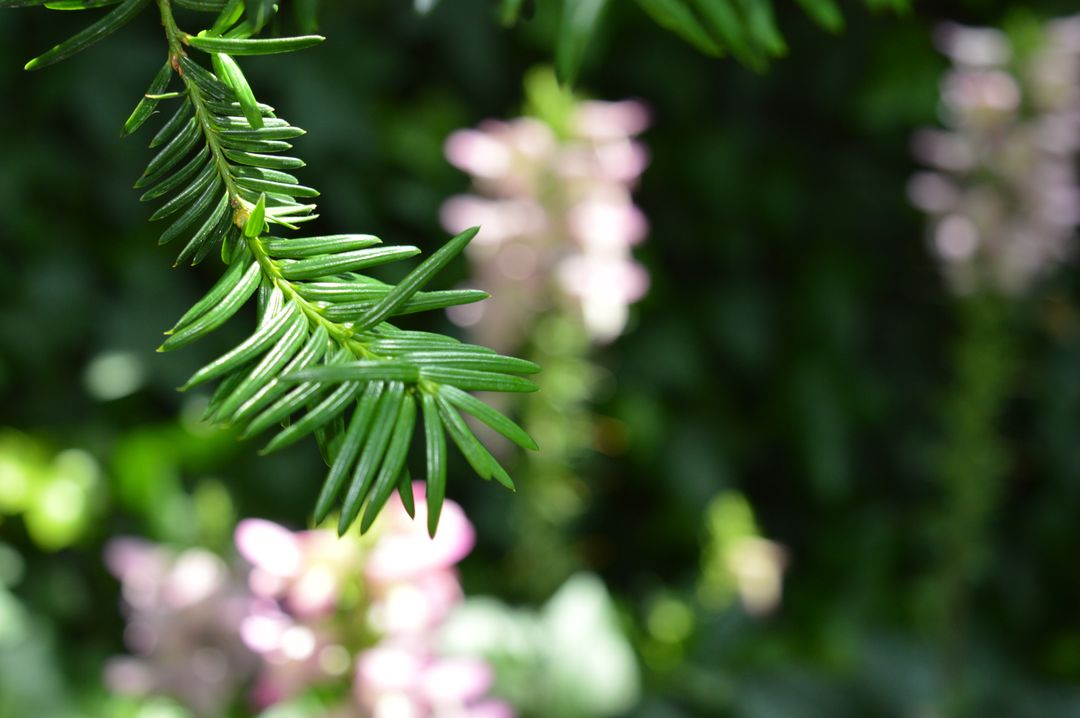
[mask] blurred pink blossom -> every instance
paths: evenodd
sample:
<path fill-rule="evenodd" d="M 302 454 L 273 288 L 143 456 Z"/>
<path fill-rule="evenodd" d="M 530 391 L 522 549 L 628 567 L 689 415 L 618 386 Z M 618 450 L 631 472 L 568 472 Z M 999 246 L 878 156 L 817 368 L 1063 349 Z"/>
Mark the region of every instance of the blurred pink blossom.
<path fill-rule="evenodd" d="M 131 695 L 168 695 L 184 702 L 199 716 L 219 716 L 256 664 L 256 658 L 243 644 L 236 632 L 246 613 L 245 594 L 220 557 L 198 548 L 178 553 L 139 539 L 119 538 L 108 543 L 105 554 L 106 567 L 120 580 L 128 624 L 123 637 L 133 656 L 111 658 L 105 666 L 105 683 L 113 692 Z"/>
<path fill-rule="evenodd" d="M 472 175 L 476 194 L 450 198 L 441 211 L 442 224 L 455 233 L 477 224 L 483 229 L 468 250 L 479 286 L 501 298 L 497 306 L 462 308 L 450 313 L 452 319 L 473 328 L 479 341 L 507 351 L 516 348 L 535 315 L 556 306 L 577 306 L 582 321 L 593 341 L 610 342 L 625 328 L 629 305 L 643 296 L 648 286 L 647 274 L 632 258 L 631 248 L 643 240 L 648 231 L 647 220 L 631 199 L 631 191 L 648 163 L 647 151 L 634 137 L 647 128 L 649 119 L 645 106 L 635 101 L 608 102 L 590 101 L 575 104 L 560 133 L 539 119 L 528 117 L 505 121 L 487 120 L 474 129 L 456 131 L 445 142 L 448 161 Z"/>
<path fill-rule="evenodd" d="M 1080 214 L 1080 194 L 1074 165 L 1080 143 L 1080 16 L 1052 22 L 1045 28 L 1042 45 L 1016 71 L 1008 64 L 1013 55 L 1006 35 L 996 30 L 947 24 L 937 32 L 937 44 L 954 63 L 942 80 L 941 99 L 946 130 L 922 130 L 914 136 L 914 154 L 933 169 L 917 173 L 909 182 L 908 193 L 913 204 L 931 216 L 930 242 L 956 292 L 990 289 L 1010 294 L 1020 293 L 1070 255 Z"/>
<path fill-rule="evenodd" d="M 432 643 L 437 628 L 464 596 L 454 567 L 474 547 L 475 531 L 458 504 L 445 501 L 436 537 L 427 536 L 424 484 L 413 485 L 416 518 L 410 518 L 396 494 L 367 535 L 339 538 L 330 530 L 292 531 L 266 520 L 242 520 L 235 529 L 235 548 L 247 563 L 246 581 L 215 555 L 197 548 L 178 554 L 145 541 L 118 538 L 106 550 L 106 564 L 120 580 L 129 618 L 125 639 L 134 656 L 117 657 L 106 666 L 106 681 L 114 691 L 136 695 L 169 694 L 204 716 L 219 716 L 244 683 L 251 682 L 249 701 L 260 709 L 299 695 L 315 685 L 352 680 L 353 701 L 334 709 L 333 716 L 361 718 L 415 716 L 419 718 L 514 717 L 508 705 L 485 698 L 491 684 L 491 669 L 484 663 L 440 656 Z"/>

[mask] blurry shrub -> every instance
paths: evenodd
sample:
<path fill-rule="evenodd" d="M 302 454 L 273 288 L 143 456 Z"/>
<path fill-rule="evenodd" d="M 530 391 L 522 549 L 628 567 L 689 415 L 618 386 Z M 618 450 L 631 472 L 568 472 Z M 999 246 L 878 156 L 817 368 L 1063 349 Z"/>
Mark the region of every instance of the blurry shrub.
<path fill-rule="evenodd" d="M 640 677 L 634 652 L 621 630 L 616 609 L 602 581 L 592 574 L 577 574 L 565 583 L 538 612 L 516 609 L 492 598 L 469 598 L 450 618 L 441 633 L 440 644 L 448 653 L 482 657 L 496 668 L 496 690 L 528 716 L 548 718 L 582 718 L 620 715 L 634 706 L 640 695 Z"/>
<path fill-rule="evenodd" d="M 16 431 L 0 429 L 0 515 L 21 516 L 32 540 L 43 549 L 53 551 L 72 545 L 85 534 L 95 511 L 95 500 L 101 489 L 101 473 L 99 465 L 91 455 L 82 450 L 70 449 L 53 455 L 37 440 Z"/>

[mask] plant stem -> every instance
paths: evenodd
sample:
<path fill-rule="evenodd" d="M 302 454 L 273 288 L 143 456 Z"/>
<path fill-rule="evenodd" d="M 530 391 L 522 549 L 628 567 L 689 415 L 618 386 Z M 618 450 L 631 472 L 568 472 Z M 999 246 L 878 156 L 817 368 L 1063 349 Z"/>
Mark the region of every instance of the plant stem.
<path fill-rule="evenodd" d="M 186 35 L 178 26 L 172 13 L 171 0 L 157 0 L 168 44 L 173 67 L 183 82 L 194 111 L 194 116 L 217 168 L 217 172 L 225 186 L 233 212 L 233 223 L 243 229 L 254 206 L 242 197 L 219 139 L 211 128 L 210 113 L 200 88 L 184 75 L 178 64 L 179 58 L 186 55 L 182 38 Z M 380 359 L 385 358 L 375 353 L 356 337 L 356 332 L 349 323 L 341 324 L 328 319 L 324 316 L 320 307 L 299 294 L 291 282 L 282 276 L 280 268 L 267 253 L 261 237 L 249 238 L 241 234 L 242 239 L 262 270 L 263 275 L 291 301 L 296 302 L 312 324 L 325 327 L 328 333 L 338 344 L 348 347 L 358 357 L 364 359 Z"/>

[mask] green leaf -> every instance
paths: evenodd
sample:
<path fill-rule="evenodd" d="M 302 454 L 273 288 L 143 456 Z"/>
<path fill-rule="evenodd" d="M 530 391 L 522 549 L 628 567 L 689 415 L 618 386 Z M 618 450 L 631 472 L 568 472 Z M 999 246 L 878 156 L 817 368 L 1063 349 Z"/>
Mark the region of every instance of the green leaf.
<path fill-rule="evenodd" d="M 399 473 L 397 484 L 397 489 L 403 506 L 410 519 L 415 519 L 415 499 L 412 486 L 412 477 L 407 465 Z"/>
<path fill-rule="evenodd" d="M 243 0 L 228 0 L 224 3 L 218 16 L 209 30 L 209 34 L 214 35 L 219 35 L 224 32 L 240 20 L 245 10 Z"/>
<path fill-rule="evenodd" d="M 273 16 L 277 9 L 276 0 L 244 0 L 245 11 L 254 33 L 259 32 Z"/>
<path fill-rule="evenodd" d="M 261 270 L 257 263 L 252 262 L 238 283 L 215 305 L 196 319 L 174 333 L 159 347 L 158 351 L 169 351 L 190 343 L 208 334 L 226 321 L 248 300 L 258 287 L 261 277 Z"/>
<path fill-rule="evenodd" d="M 170 118 L 159 130 L 151 140 L 149 144 L 149 148 L 155 148 L 169 141 L 183 128 L 185 124 L 191 117 L 193 113 L 193 104 L 188 100 L 186 100 L 179 105 L 175 112 Z"/>
<path fill-rule="evenodd" d="M 477 302 L 489 298 L 488 294 L 480 290 L 445 290 L 433 292 L 418 292 L 394 312 L 395 316 L 428 311 Z M 391 290 L 392 286 L 369 285 L 365 284 L 351 293 L 356 296 L 366 291 L 368 297 L 366 301 L 348 302 L 332 305 L 326 308 L 324 315 L 332 321 L 350 321 L 360 317 Z M 303 296 L 309 295 L 301 289 Z"/>
<path fill-rule="evenodd" d="M 262 354 L 284 334 L 294 318 L 300 310 L 296 304 L 290 303 L 287 307 L 235 348 L 199 369 L 180 390 L 186 390 L 230 373 Z"/>
<path fill-rule="evenodd" d="M 404 385 L 399 382 L 391 382 L 379 401 L 368 439 L 355 469 L 344 501 L 339 519 L 338 530 L 339 535 L 343 535 L 355 520 L 361 506 L 369 491 L 377 469 L 382 462 L 386 449 L 391 437 L 401 405 L 404 400 Z"/>
<path fill-rule="evenodd" d="M 222 193 L 218 204 L 206 218 L 200 228 L 194 233 L 185 247 L 179 254 L 174 264 L 175 267 L 191 258 L 192 265 L 198 264 L 218 242 L 223 240 L 230 229 L 235 229 L 231 223 L 229 195 L 227 192 Z"/>
<path fill-rule="evenodd" d="M 812 19 L 829 32 L 837 33 L 843 30 L 845 22 L 842 13 L 834 0 L 796 0 L 799 4 Z"/>
<path fill-rule="evenodd" d="M 444 384 L 449 384 L 468 391 L 489 391 L 526 393 L 535 391 L 539 388 L 530 381 L 521 377 L 507 375 L 485 371 L 438 366 L 426 366 L 421 368 L 421 377 L 429 381 Z"/>
<path fill-rule="evenodd" d="M 281 265 L 281 276 L 291 280 L 309 279 L 328 276 L 370 267 L 414 256 L 419 253 L 419 249 L 409 246 L 372 247 L 371 248 L 313 257 Z"/>
<path fill-rule="evenodd" d="M 129 22 L 148 4 L 149 0 L 125 0 L 122 4 L 82 31 L 25 64 L 25 70 L 37 70 L 59 62 L 83 50 L 111 34 Z"/>
<path fill-rule="evenodd" d="M 264 230 L 265 226 L 265 213 L 266 195 L 262 194 L 252 210 L 246 221 L 244 229 L 244 236 L 250 239 L 254 239 L 260 236 Z"/>
<path fill-rule="evenodd" d="M 51 10 L 70 11 L 78 11 L 105 7 L 118 4 L 121 0 L 57 0 L 45 2 L 45 7 Z"/>
<path fill-rule="evenodd" d="M 787 45 L 776 24 L 773 8 L 770 0 L 740 0 L 747 28 L 754 43 L 772 56 L 784 56 L 787 52 Z"/>
<path fill-rule="evenodd" d="M 153 222 L 173 215 L 195 200 L 217 176 L 217 167 L 211 162 L 205 164 L 202 170 L 184 189 L 163 205 L 149 217 L 149 221 Z"/>
<path fill-rule="evenodd" d="M 293 385 L 281 381 L 280 377 L 275 377 L 260 388 L 232 414 L 231 421 L 240 424 L 245 422 L 254 414 L 262 410 L 288 391 Z M 281 370 L 281 374 L 287 374 L 309 366 L 318 361 L 329 349 L 327 329 L 320 325 L 297 355 Z"/>
<path fill-rule="evenodd" d="M 453 238 L 409 274 L 375 306 L 357 320 L 357 328 L 372 327 L 389 317 L 414 294 L 418 291 L 437 273 L 462 251 L 478 232 L 479 227 L 469 229 Z"/>
<path fill-rule="evenodd" d="M 297 314 L 293 319 L 287 330 L 277 342 L 248 373 L 237 372 L 243 379 L 220 404 L 215 414 L 221 420 L 227 420 L 249 399 L 262 387 L 271 381 L 281 370 L 284 365 L 298 353 L 308 336 L 309 325 L 306 317 Z"/>
<path fill-rule="evenodd" d="M 606 6 L 608 0 L 564 0 L 560 25 L 556 42 L 556 71 L 561 82 L 573 83 L 576 79 L 585 55 L 588 44 L 598 25 L 602 12 Z"/>
<path fill-rule="evenodd" d="M 236 182 L 244 188 L 263 193 L 272 193 L 281 194 L 293 197 L 320 197 L 320 192 L 312 188 L 292 183 L 283 183 L 252 178 L 239 177 Z"/>
<path fill-rule="evenodd" d="M 222 53 L 213 53 L 211 57 L 216 73 L 223 82 L 234 90 L 242 111 L 252 128 L 261 129 L 264 125 L 262 115 L 252 90 L 240 67 L 230 55 Z"/>
<path fill-rule="evenodd" d="M 444 385 L 440 387 L 439 394 L 450 403 L 467 412 L 484 423 L 497 432 L 524 449 L 537 451 L 538 447 L 535 442 L 522 428 L 495 409 L 473 396 L 452 386 Z"/>
<path fill-rule="evenodd" d="M 182 234 L 185 230 L 206 214 L 215 200 L 219 198 L 219 194 L 221 190 L 221 178 L 215 174 L 210 184 L 188 209 L 175 220 L 172 225 L 163 232 L 159 239 L 159 244 L 166 244 Z"/>
<path fill-rule="evenodd" d="M 288 124 L 272 126 L 267 126 L 269 121 L 277 118 L 264 118 L 264 126 L 260 129 L 223 129 L 219 133 L 224 140 L 232 138 L 254 140 L 262 139 L 271 140 L 286 140 L 305 135 L 306 131 L 300 128 L 289 126 Z"/>
<path fill-rule="evenodd" d="M 139 200 L 143 202 L 158 198 L 181 186 L 213 164 L 210 160 L 209 148 L 204 145 L 196 153 L 183 167 L 161 181 L 143 194 Z"/>
<path fill-rule="evenodd" d="M 454 368 L 513 374 L 532 374 L 540 371 L 540 367 L 532 361 L 486 352 L 467 351 L 454 347 L 448 350 L 407 352 L 398 356 L 401 360 L 421 366 L 444 366 Z"/>
<path fill-rule="evenodd" d="M 297 158 L 246 152 L 226 149 L 224 153 L 228 159 L 241 164 L 280 170 L 301 168 L 305 166 L 304 162 Z"/>
<path fill-rule="evenodd" d="M 693 0 L 711 31 L 718 36 L 738 59 L 754 69 L 760 70 L 764 68 L 766 61 L 763 51 L 751 42 L 751 33 L 744 23 L 739 13 L 732 4 L 733 0 Z"/>
<path fill-rule="evenodd" d="M 191 81 L 200 92 L 208 95 L 210 99 L 216 99 L 217 101 L 230 103 L 235 100 L 235 92 L 214 75 L 186 56 L 182 56 L 179 60 L 182 76 Z M 246 118 L 241 117 L 237 120 L 242 123 L 242 127 L 250 127 Z"/>
<path fill-rule="evenodd" d="M 165 63 L 153 79 L 146 93 L 136 106 L 122 128 L 122 136 L 128 135 L 138 130 L 152 114 L 159 101 L 145 95 L 156 95 L 163 92 L 167 87 L 172 77 L 172 66 L 171 61 L 167 59 Z"/>
<path fill-rule="evenodd" d="M 308 48 L 319 44 L 326 39 L 318 34 L 294 37 L 261 39 L 240 39 L 204 36 L 184 36 L 184 40 L 193 47 L 206 52 L 217 53 L 225 53 L 236 56 L 245 55 L 261 55 L 291 52 Z"/>
<path fill-rule="evenodd" d="M 434 396 L 427 393 L 422 393 L 422 407 L 424 420 L 427 474 L 426 479 L 426 497 L 428 516 L 428 534 L 434 539 L 446 491 L 446 444 L 445 435 Z"/>
<path fill-rule="evenodd" d="M 287 239 L 267 237 L 262 240 L 265 250 L 270 256 L 280 259 L 301 259 L 333 252 L 341 253 L 359 249 L 363 249 L 380 244 L 380 240 L 372 235 L 362 234 L 343 234 L 337 235 Z"/>
<path fill-rule="evenodd" d="M 709 55 L 718 56 L 723 54 L 724 48 L 711 34 L 685 0 L 637 0 L 644 10 L 661 26 L 679 36 L 701 51 Z"/>
<path fill-rule="evenodd" d="M 311 367 L 282 377 L 283 381 L 292 382 L 304 381 L 325 382 L 354 381 L 399 381 L 409 383 L 414 383 L 419 380 L 420 372 L 416 366 L 384 360 L 361 360 L 329 366 Z"/>
<path fill-rule="evenodd" d="M 179 319 L 173 328 L 165 334 L 172 334 L 182 329 L 201 316 L 213 307 L 219 304 L 229 293 L 235 289 L 250 270 L 253 262 L 245 252 L 242 256 L 237 257 L 222 276 L 208 292 Z"/>
<path fill-rule="evenodd" d="M 151 184 L 157 181 L 170 169 L 182 160 L 194 147 L 201 136 L 201 130 L 195 118 L 191 118 L 174 138 L 160 150 L 156 156 L 149 162 L 141 180 L 145 184 Z"/>
<path fill-rule="evenodd" d="M 224 6 L 226 0 L 172 0 L 175 4 L 188 9 L 204 12 L 219 12 Z"/>
<path fill-rule="evenodd" d="M 361 521 L 360 529 L 361 533 L 366 533 L 392 493 L 404 468 L 416 420 L 416 404 L 412 396 L 406 395 L 401 403 L 382 465 L 371 489 L 370 496 Z"/>
<path fill-rule="evenodd" d="M 455 444 L 478 475 L 485 479 L 494 478 L 509 489 L 516 490 L 512 481 L 509 476 L 497 461 L 478 440 L 455 409 L 441 396 L 437 396 L 436 400 L 443 423 Z"/>
<path fill-rule="evenodd" d="M 342 443 L 335 458 L 318 497 L 314 513 L 314 520 L 317 525 L 325 520 L 331 509 L 360 450 L 386 385 L 380 381 L 368 384 L 351 418 Z"/>
<path fill-rule="evenodd" d="M 341 384 L 315 407 L 306 413 L 297 421 L 279 433 L 262 449 L 260 453 L 269 454 L 291 444 L 332 420 L 341 414 L 363 389 L 363 383 L 350 381 Z"/>

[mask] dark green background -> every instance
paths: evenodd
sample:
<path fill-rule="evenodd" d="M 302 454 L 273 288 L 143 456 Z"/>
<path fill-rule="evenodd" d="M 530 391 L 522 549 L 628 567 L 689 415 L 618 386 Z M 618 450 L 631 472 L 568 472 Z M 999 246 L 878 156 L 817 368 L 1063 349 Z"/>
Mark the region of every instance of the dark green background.
<path fill-rule="evenodd" d="M 936 122 L 937 82 L 946 62 L 932 49 L 930 30 L 941 18 L 985 25 L 1068 12 L 1070 2 L 921 2 L 905 17 L 868 13 L 859 3 L 845 3 L 848 27 L 839 37 L 824 33 L 785 1 L 779 17 L 791 54 L 760 76 L 728 60 L 709 60 L 653 25 L 633 3 L 616 0 L 581 76 L 581 90 L 601 99 L 641 98 L 653 109 L 653 125 L 644 137 L 653 157 L 637 196 L 653 227 L 638 254 L 654 281 L 624 337 L 598 354 L 616 381 L 597 400 L 597 411 L 626 423 L 629 449 L 621 456 L 589 455 L 581 463 L 591 502 L 583 520 L 567 529 L 581 561 L 603 575 L 620 603 L 631 635 L 638 635 L 648 599 L 658 591 L 689 592 L 698 573 L 702 507 L 720 488 L 737 487 L 751 499 L 765 535 L 787 546 L 790 562 L 781 610 L 765 620 L 703 614 L 678 668 L 647 672 L 642 716 L 914 716 L 946 694 L 937 656 L 944 629 L 926 616 L 940 554 L 934 526 L 944 520 L 938 448 L 948 435 L 952 358 L 962 319 L 924 242 L 924 220 L 905 201 L 912 130 Z M 87 447 L 109 468 L 117 441 L 135 431 L 173 421 L 182 400 L 173 387 L 230 343 L 225 333 L 179 353 L 155 355 L 161 332 L 212 282 L 220 265 L 171 270 L 172 248 L 159 248 L 131 185 L 149 156 L 144 136 L 120 140 L 119 128 L 164 54 L 152 11 L 99 46 L 54 68 L 28 75 L 21 65 L 84 23 L 78 15 L 27 10 L 0 13 L 0 421 L 61 447 Z M 431 250 L 443 239 L 437 207 L 468 181 L 442 159 L 441 142 L 454 129 L 521 112 L 523 72 L 549 60 L 553 20 L 547 7 L 513 30 L 502 29 L 486 0 L 446 0 L 428 17 L 416 17 L 405 0 L 324 3 L 325 46 L 295 56 L 250 59 L 244 66 L 257 94 L 310 133 L 298 143 L 305 183 L 321 188 L 321 230 L 364 231 Z M 1075 577 L 1080 501 L 1080 328 L 1076 268 L 1069 266 L 1012 309 L 1008 332 L 1015 363 L 993 447 L 1009 456 L 999 507 L 978 543 L 988 559 L 966 607 L 964 642 L 974 716 L 1080 716 L 1080 584 Z M 97 560 L 109 535 L 147 530 L 144 516 L 109 506 L 86 540 L 56 555 L 38 552 L 14 520 L 0 525 L 0 536 L 28 557 L 29 574 L 16 593 L 53 626 L 68 690 L 76 694 L 96 681 L 100 658 L 121 649 L 115 586 Z M 315 450 L 306 445 L 260 460 L 251 446 L 225 446 L 185 459 L 187 472 L 225 477 L 240 513 L 303 526 L 322 475 Z M 519 535 L 505 517 L 514 497 L 459 472 L 450 491 L 478 523 L 481 546 L 463 566 L 467 590 L 529 600 L 499 569 Z M 79 377 L 89 358 L 119 348 L 143 357 L 149 383 L 131 397 L 103 404 L 88 396 Z M 443 280 L 446 287 L 468 270 L 462 262 Z M 433 316 L 411 326 L 446 328 Z"/>

